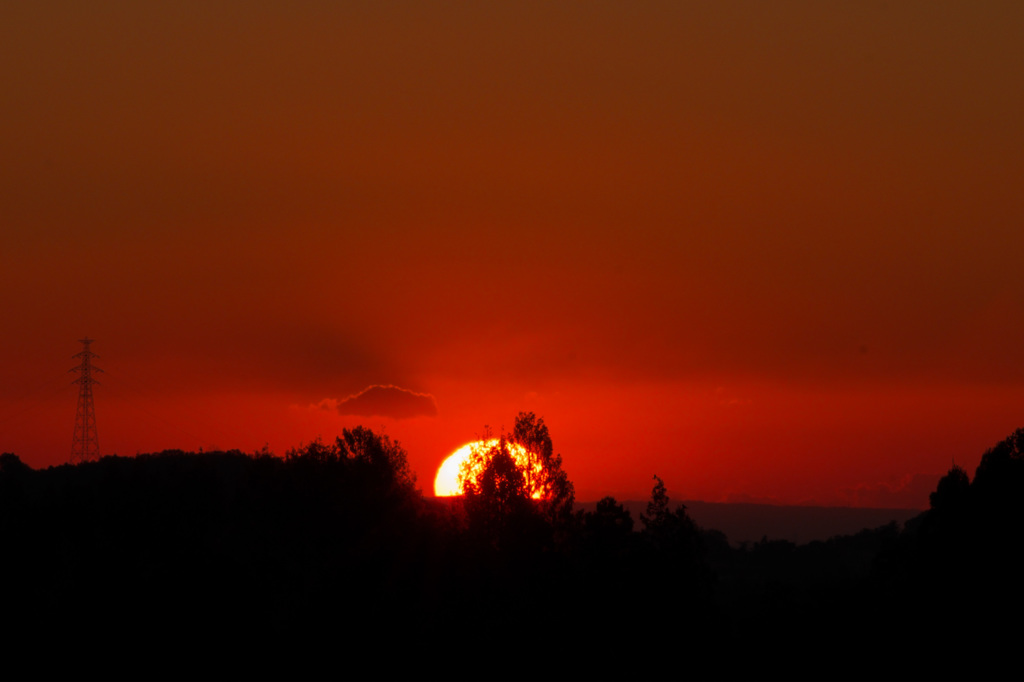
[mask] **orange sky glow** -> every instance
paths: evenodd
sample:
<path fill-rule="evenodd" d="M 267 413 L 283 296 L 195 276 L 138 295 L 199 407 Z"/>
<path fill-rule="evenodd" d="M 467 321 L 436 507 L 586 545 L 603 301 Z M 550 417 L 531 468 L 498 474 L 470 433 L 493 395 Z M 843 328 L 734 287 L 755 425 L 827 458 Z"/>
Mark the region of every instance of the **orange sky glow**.
<path fill-rule="evenodd" d="M 381 429 L 404 446 L 425 493 L 445 457 L 469 441 L 510 428 L 521 409 L 543 416 L 579 500 L 647 498 L 656 473 L 674 498 L 919 508 L 953 460 L 973 471 L 984 450 L 1024 424 L 1024 126 L 1024 5 L 1013 2 L 562 3 L 558 2 L 100 2 L 7 2 L 0 5 L 0 297 L 6 325 L 0 345 L 0 448 L 39 468 L 68 461 L 77 396 L 68 371 L 87 334 L 104 370 L 94 394 L 103 454 L 224 448 L 285 450 L 358 424 Z"/>

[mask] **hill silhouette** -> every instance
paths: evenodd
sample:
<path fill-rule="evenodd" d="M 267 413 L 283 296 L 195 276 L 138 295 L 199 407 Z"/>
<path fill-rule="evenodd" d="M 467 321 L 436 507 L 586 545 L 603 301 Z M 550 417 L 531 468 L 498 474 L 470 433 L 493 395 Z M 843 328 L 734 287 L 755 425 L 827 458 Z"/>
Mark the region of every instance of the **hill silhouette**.
<path fill-rule="evenodd" d="M 900 526 L 921 514 L 921 509 L 801 506 L 738 502 L 709 502 L 697 500 L 685 500 L 684 504 L 696 523 L 704 527 L 723 531 L 733 545 L 758 542 L 764 539 L 785 540 L 799 544 L 825 540 L 838 535 L 852 535 L 866 528 L 875 528 L 896 521 Z M 646 507 L 647 501 L 626 500 L 621 503 L 636 519 Z M 594 510 L 596 502 L 579 503 L 579 508 L 589 512 Z"/>
<path fill-rule="evenodd" d="M 1014 670 L 1016 629 L 1004 618 L 1020 607 L 1022 515 L 1017 499 L 1024 481 L 1022 429 L 986 453 L 973 480 L 956 468 L 939 483 L 930 510 L 901 527 L 897 522 L 804 544 L 768 539 L 736 547 L 723 532 L 698 526 L 688 507 L 669 500 L 659 479 L 639 517 L 613 498 L 557 520 L 527 505 L 502 520 L 502 543 L 484 542 L 459 501 L 427 500 L 415 489 L 400 446 L 366 429 L 356 429 L 331 444 L 313 443 L 278 457 L 265 453 L 173 451 L 32 470 L 11 453 L 0 456 L 0 533 L 3 549 L 5 671 L 16 677 L 186 677 L 729 678 L 995 678 Z M 951 657 L 936 645 L 950 639 L 986 655 Z"/>

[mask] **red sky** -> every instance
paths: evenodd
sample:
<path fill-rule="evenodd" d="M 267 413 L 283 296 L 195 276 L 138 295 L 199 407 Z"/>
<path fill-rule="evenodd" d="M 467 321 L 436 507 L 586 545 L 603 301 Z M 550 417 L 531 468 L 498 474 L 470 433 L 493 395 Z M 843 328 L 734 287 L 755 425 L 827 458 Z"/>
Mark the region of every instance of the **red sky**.
<path fill-rule="evenodd" d="M 88 334 L 105 372 L 95 393 L 101 451 L 126 455 L 169 448 L 286 449 L 356 424 L 381 427 L 405 446 L 425 491 L 445 455 L 490 428 L 510 428 L 519 409 L 543 415 L 580 498 L 647 496 L 656 472 L 675 498 L 921 507 L 952 459 L 973 471 L 984 450 L 1024 424 L 1024 126 L 1024 4 L 952 2 L 792 3 L 5 2 L 0 6 L 0 292 L 6 331 L 0 343 L 0 446 L 37 468 L 68 461 L 75 408 L 71 357 Z"/>

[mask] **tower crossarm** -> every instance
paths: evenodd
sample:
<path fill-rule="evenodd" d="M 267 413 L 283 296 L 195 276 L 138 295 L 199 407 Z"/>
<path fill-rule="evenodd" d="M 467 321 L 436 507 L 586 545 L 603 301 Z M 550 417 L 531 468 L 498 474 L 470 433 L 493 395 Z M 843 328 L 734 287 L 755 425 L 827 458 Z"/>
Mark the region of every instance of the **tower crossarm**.
<path fill-rule="evenodd" d="M 72 356 L 73 359 L 81 359 L 80 363 L 67 371 L 72 372 L 80 372 L 82 375 L 71 383 L 83 383 L 83 380 L 96 384 L 100 383 L 91 377 L 91 373 L 96 372 L 103 373 L 103 369 L 92 364 L 93 359 L 100 357 L 89 349 L 89 346 L 94 340 L 86 338 L 79 341 L 84 344 L 84 350 Z"/>

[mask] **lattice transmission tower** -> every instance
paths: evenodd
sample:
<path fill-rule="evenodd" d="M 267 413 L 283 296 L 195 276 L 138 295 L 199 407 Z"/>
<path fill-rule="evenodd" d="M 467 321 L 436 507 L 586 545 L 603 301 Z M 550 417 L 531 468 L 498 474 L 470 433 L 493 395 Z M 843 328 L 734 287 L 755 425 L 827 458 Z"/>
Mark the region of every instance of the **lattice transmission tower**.
<path fill-rule="evenodd" d="M 71 383 L 78 383 L 80 387 L 70 460 L 72 464 L 100 458 L 92 386 L 98 383 L 93 377 L 93 372 L 103 372 L 91 364 L 92 359 L 98 357 L 89 349 L 93 339 L 86 338 L 79 341 L 83 344 L 83 350 L 72 357 L 80 359 L 80 364 L 68 371 L 80 373 L 78 378 Z"/>

